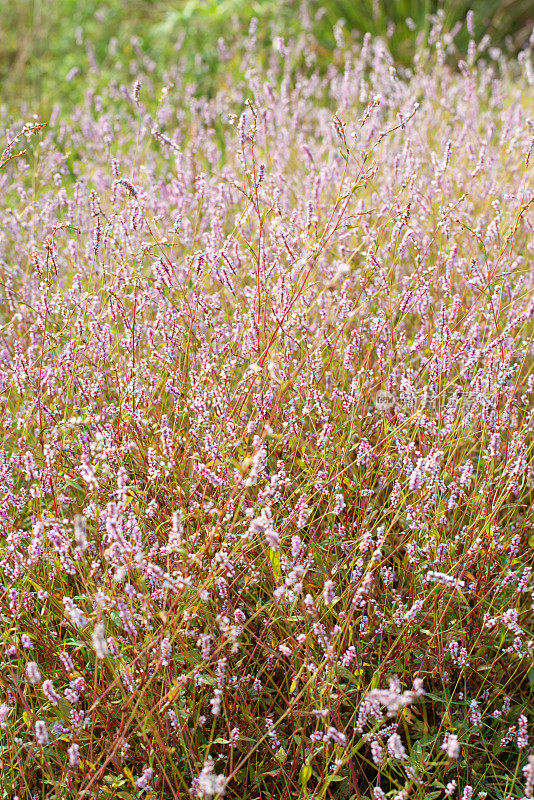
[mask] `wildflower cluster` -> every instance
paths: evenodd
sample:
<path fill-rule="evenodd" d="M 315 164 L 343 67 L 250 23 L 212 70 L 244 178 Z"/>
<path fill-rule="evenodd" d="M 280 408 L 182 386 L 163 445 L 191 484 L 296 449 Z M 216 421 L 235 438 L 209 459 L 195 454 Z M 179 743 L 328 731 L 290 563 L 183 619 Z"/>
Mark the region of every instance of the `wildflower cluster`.
<path fill-rule="evenodd" d="M 379 798 L 512 796 L 532 797 L 533 553 L 534 310 L 531 155 L 534 130 L 525 110 L 533 77 L 530 48 L 515 62 L 481 42 L 478 61 L 450 66 L 455 40 L 440 35 L 438 22 L 415 70 L 397 72 L 383 43 L 369 39 L 336 51 L 327 76 L 315 72 L 311 37 L 275 47 L 262 68 L 255 59 L 253 27 L 242 66 L 244 81 L 207 98 L 194 96 L 173 66 L 164 92 L 142 75 L 132 89 L 111 87 L 107 98 L 91 92 L 69 118 L 54 116 L 45 129 L 29 126 L 25 156 L 15 152 L 20 130 L 3 116 L 5 147 L 0 173 L 0 427 L 0 556 L 1 560 L 0 731 L 5 797 L 97 797 L 101 791 L 163 797 L 328 797 L 339 784 L 346 794 Z M 376 402 L 379 391 L 403 402 Z M 456 387 L 478 401 L 461 403 Z"/>

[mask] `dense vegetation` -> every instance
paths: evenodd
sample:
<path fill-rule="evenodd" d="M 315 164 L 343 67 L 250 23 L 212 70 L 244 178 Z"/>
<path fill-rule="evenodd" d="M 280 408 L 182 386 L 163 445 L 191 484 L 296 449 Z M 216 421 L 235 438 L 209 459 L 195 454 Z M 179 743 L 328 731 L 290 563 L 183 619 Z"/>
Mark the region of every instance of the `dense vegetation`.
<path fill-rule="evenodd" d="M 45 124 L 2 115 L 5 150 L 0 158 L 0 422 L 2 427 L 0 521 L 0 798 L 121 798 L 389 798 L 532 798 L 534 794 L 533 716 L 534 668 L 533 490 L 534 352 L 532 121 L 527 117 L 534 76 L 530 45 L 515 59 L 474 38 L 463 61 L 437 17 L 411 68 L 396 66 L 382 39 L 340 40 L 326 69 L 317 63 L 320 44 L 311 31 L 261 50 L 253 23 L 229 78 L 209 97 L 190 84 L 187 64 L 169 65 L 164 85 L 141 54 L 135 80 L 88 91 L 68 113 L 58 107 Z"/>
<path fill-rule="evenodd" d="M 255 45 L 259 61 L 269 50 L 275 36 L 294 37 L 311 32 L 314 39 L 307 38 L 318 67 L 323 73 L 331 61 L 333 48 L 354 36 L 361 38 L 366 33 L 385 39 L 396 62 L 410 65 L 419 47 L 428 39 L 433 23 L 432 14 L 441 13 L 444 33 L 454 38 L 454 56 L 466 56 L 471 38 L 464 21 L 471 9 L 476 40 L 489 35 L 492 45 L 512 54 L 526 45 L 534 22 L 534 11 L 530 0 L 356 0 L 309 0 L 304 4 L 290 0 L 103 0 L 0 0 L 0 97 L 9 107 L 25 105 L 27 109 L 47 118 L 56 103 L 69 110 L 81 100 L 89 87 L 102 92 L 109 83 L 125 83 L 148 71 L 158 82 L 165 81 L 169 68 L 179 65 L 184 80 L 195 85 L 195 93 L 206 96 L 239 77 L 245 36 L 253 17 L 259 21 Z M 220 38 L 226 43 L 221 57 Z"/>

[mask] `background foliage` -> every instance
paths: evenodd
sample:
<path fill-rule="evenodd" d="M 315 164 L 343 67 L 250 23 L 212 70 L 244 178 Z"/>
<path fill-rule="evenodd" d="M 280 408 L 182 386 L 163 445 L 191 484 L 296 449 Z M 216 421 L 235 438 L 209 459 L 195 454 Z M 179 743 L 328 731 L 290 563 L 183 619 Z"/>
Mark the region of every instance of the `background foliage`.
<path fill-rule="evenodd" d="M 183 60 L 190 80 L 198 85 L 198 93 L 211 94 L 234 77 L 239 61 L 235 57 L 252 18 L 258 19 L 258 42 L 261 49 L 276 35 L 295 36 L 305 29 L 312 30 L 318 44 L 315 56 L 323 67 L 328 64 L 335 44 L 334 27 L 340 36 L 370 34 L 387 38 L 394 59 L 409 64 L 419 43 L 429 35 L 432 14 L 442 11 L 446 30 L 463 23 L 470 7 L 474 13 L 476 40 L 489 33 L 495 45 L 512 52 L 523 46 L 528 39 L 534 18 L 532 3 L 528 0 L 446 0 L 312 0 L 304 7 L 290 0 L 151 0 L 85 0 L 0 0 L 0 88 L 3 102 L 16 109 L 25 103 L 35 114 L 46 115 L 56 101 L 69 107 L 80 101 L 89 84 L 100 90 L 112 81 L 124 81 L 147 67 L 161 80 L 170 66 Z M 464 25 L 455 38 L 455 46 L 467 52 L 469 37 Z M 219 38 L 223 36 L 229 49 L 221 62 L 218 45 Z"/>

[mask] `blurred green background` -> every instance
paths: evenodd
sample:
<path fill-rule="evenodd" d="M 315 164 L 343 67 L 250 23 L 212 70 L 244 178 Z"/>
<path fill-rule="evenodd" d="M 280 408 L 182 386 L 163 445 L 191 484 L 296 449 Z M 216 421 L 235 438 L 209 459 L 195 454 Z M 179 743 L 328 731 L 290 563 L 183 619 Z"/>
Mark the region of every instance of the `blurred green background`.
<path fill-rule="evenodd" d="M 264 49 L 273 36 L 280 35 L 287 39 L 305 31 L 314 34 L 317 64 L 326 65 L 335 45 L 334 26 L 339 19 L 346 21 L 336 38 L 369 32 L 387 39 L 394 59 L 406 65 L 431 30 L 431 15 L 442 9 L 446 31 L 456 29 L 455 46 L 461 51 L 467 51 L 470 38 L 464 21 L 470 7 L 474 13 L 476 40 L 489 33 L 494 45 L 506 51 L 516 51 L 527 42 L 534 20 L 534 0 L 310 0 L 304 6 L 294 0 L 0 0 L 0 79 L 1 101 L 10 111 L 30 112 L 46 117 L 55 103 L 71 105 L 79 102 L 88 86 L 98 90 L 110 82 L 132 83 L 138 70 L 151 72 L 157 80 L 163 80 L 169 67 L 182 63 L 185 81 L 196 83 L 198 93 L 210 94 L 222 83 L 231 79 L 240 64 L 239 52 L 252 17 L 258 18 L 258 50 Z M 229 52 L 220 60 L 218 40 L 223 36 Z"/>

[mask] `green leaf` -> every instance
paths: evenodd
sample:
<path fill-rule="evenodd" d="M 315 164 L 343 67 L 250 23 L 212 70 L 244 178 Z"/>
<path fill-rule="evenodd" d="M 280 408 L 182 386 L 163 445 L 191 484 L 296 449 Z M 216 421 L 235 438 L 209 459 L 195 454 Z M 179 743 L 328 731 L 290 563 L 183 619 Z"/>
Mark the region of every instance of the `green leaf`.
<path fill-rule="evenodd" d="M 440 736 L 440 734 L 428 734 L 430 735 L 423 736 L 419 741 L 422 747 L 424 747 L 430 744 L 433 744 Z"/>
<path fill-rule="evenodd" d="M 281 558 L 280 551 L 277 551 L 270 549 L 269 553 L 269 557 L 272 567 L 274 576 L 277 581 L 280 581 L 282 577 L 281 566 L 280 568 Z"/>
<path fill-rule="evenodd" d="M 420 762 L 421 760 L 422 752 L 422 748 L 421 741 L 416 741 L 414 745 L 413 745 L 411 749 L 410 754 L 416 761 Z"/>
<path fill-rule="evenodd" d="M 345 678 L 358 687 L 362 686 L 361 685 L 361 677 L 360 677 L 364 670 L 357 670 L 358 674 L 352 672 L 347 668 L 342 666 L 338 666 L 338 672 L 340 676 Z"/>
<path fill-rule="evenodd" d="M 282 764 L 286 761 L 287 757 L 287 751 L 282 747 L 281 747 L 276 751 L 275 756 L 275 758 L 278 763 Z"/>
<path fill-rule="evenodd" d="M 381 674 L 380 670 L 376 670 L 373 674 L 371 682 L 369 689 L 371 691 L 375 689 L 379 686 L 379 683 L 381 678 Z"/>
<path fill-rule="evenodd" d="M 331 783 L 345 781 L 347 780 L 346 776 L 340 775 L 338 774 L 335 774 L 327 776 L 326 781 L 327 785 Z"/>
<path fill-rule="evenodd" d="M 310 764 L 304 764 L 301 768 L 299 779 L 299 781 L 302 786 L 306 786 L 308 782 L 312 775 L 312 768 Z"/>

